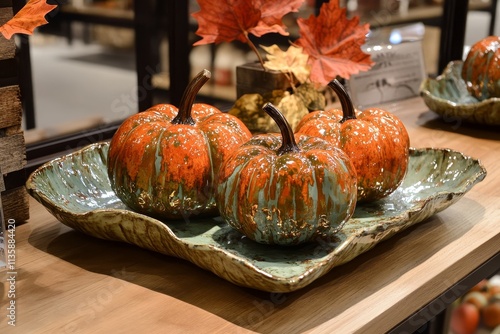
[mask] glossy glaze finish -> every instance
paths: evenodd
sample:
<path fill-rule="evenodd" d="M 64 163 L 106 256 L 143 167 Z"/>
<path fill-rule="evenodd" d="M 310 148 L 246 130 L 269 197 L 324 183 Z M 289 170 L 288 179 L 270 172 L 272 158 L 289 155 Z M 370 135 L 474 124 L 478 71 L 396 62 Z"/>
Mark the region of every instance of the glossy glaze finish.
<path fill-rule="evenodd" d="M 255 136 L 231 155 L 221 170 L 217 195 L 217 204 L 224 220 L 251 239 L 261 243 L 286 245 L 302 243 L 317 238 L 327 238 L 334 235 L 353 213 L 356 201 L 356 181 L 354 168 L 344 153 L 337 149 L 332 149 L 329 144 L 319 138 L 297 135 L 296 140 L 300 150 L 281 154 L 276 154 L 282 144 L 281 136 L 269 134 Z"/>
<path fill-rule="evenodd" d="M 29 178 L 26 185 L 29 193 L 63 223 L 79 231 L 98 238 L 129 243 L 167 255 L 183 258 L 235 284 L 271 292 L 290 292 L 304 287 L 338 266 L 369 250 L 377 244 L 455 203 L 476 184 L 485 178 L 486 172 L 481 163 L 456 151 L 441 149 L 420 149 L 411 151 L 408 173 L 399 188 L 383 200 L 370 204 L 358 204 L 353 216 L 331 240 L 286 247 L 259 244 L 246 238 L 218 218 L 202 218 L 190 221 L 161 221 L 130 210 L 114 193 L 107 175 L 106 159 L 109 143 L 92 145 L 74 153 L 55 159 L 36 170 Z"/>
<path fill-rule="evenodd" d="M 465 82 L 462 78 L 463 61 L 453 61 L 448 64 L 441 75 L 434 79 L 429 77 L 423 81 L 420 89 L 420 93 L 424 101 L 429 108 L 431 110 L 442 116 L 443 120 L 450 122 L 464 121 L 470 123 L 493 125 L 500 125 L 500 98 L 493 97 L 480 101 L 469 93 Z"/>
<path fill-rule="evenodd" d="M 489 36 L 479 41 L 472 46 L 464 62 L 462 70 L 462 77 L 465 81 L 470 94 L 479 100 L 485 100 L 492 97 L 500 97 L 500 36 Z"/>
<path fill-rule="evenodd" d="M 304 117 L 297 127 L 296 132 L 325 139 L 334 147 L 338 147 L 348 155 L 354 166 L 357 174 L 358 202 L 372 202 L 387 196 L 397 188 L 406 174 L 408 161 L 410 140 L 404 125 L 396 116 L 384 110 L 377 108 L 370 108 L 363 111 L 355 110 L 349 97 L 345 91 L 337 91 L 342 105 L 342 110 L 336 109 L 312 112 Z"/>
<path fill-rule="evenodd" d="M 356 180 L 354 168 L 346 155 L 338 149 L 332 149 L 328 143 L 318 138 L 294 134 L 291 126 L 281 111 L 268 102 L 262 109 L 276 122 L 281 134 L 264 134 L 255 136 L 245 144 L 239 147 L 222 165 L 216 195 L 216 202 L 222 217 L 228 224 L 252 240 L 265 244 L 294 245 L 314 240 L 332 238 L 352 215 L 356 202 Z"/>
<path fill-rule="evenodd" d="M 184 98 L 179 109 L 171 104 L 161 104 L 134 115 L 124 121 L 115 134 L 110 144 L 108 160 L 108 172 L 113 189 L 121 200 L 134 210 L 150 215 L 170 219 L 186 218 L 194 215 L 217 215 L 214 198 L 215 184 L 219 167 L 223 159 L 237 147 L 247 141 L 252 136 L 243 123 L 233 116 L 222 112 L 215 107 L 205 104 L 191 104 L 198 89 L 192 90 L 188 88 L 188 96 Z"/>

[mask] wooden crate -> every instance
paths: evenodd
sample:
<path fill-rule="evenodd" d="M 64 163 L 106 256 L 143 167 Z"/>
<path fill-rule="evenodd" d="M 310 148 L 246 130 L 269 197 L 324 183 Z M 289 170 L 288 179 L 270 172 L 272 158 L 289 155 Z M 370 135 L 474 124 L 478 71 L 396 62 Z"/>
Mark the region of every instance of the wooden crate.
<path fill-rule="evenodd" d="M 26 164 L 26 149 L 22 127 L 22 106 L 20 97 L 20 93 L 18 73 L 18 65 L 15 58 L 15 53 L 16 49 L 14 39 L 7 40 L 0 33 L 0 167 L 2 180 L 6 189 L 1 192 L 1 198 L 3 205 L 4 215 L 4 219 L 14 219 L 17 223 L 21 223 L 25 221 L 29 218 L 29 212 L 28 195 L 24 185 L 25 177 L 23 169 Z M 0 25 L 5 23 L 13 16 L 12 5 L 10 1 L 0 1 Z"/>

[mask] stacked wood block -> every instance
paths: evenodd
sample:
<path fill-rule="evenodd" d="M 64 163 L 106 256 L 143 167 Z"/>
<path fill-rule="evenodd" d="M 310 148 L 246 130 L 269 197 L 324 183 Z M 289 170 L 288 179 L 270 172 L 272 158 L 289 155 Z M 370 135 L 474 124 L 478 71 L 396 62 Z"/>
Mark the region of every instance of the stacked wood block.
<path fill-rule="evenodd" d="M 25 178 L 24 167 L 26 163 L 26 149 L 22 127 L 22 106 L 20 98 L 20 93 L 18 73 L 18 65 L 15 58 L 15 53 L 16 49 L 14 39 L 7 40 L 0 33 L 0 166 L 1 176 L 6 189 L 1 194 L 2 201 L 5 219 L 13 219 L 18 223 L 25 221 L 29 218 L 29 214 L 28 195 L 25 189 L 24 184 Z M 12 5 L 11 1 L 0 0 L 0 26 L 13 17 Z"/>

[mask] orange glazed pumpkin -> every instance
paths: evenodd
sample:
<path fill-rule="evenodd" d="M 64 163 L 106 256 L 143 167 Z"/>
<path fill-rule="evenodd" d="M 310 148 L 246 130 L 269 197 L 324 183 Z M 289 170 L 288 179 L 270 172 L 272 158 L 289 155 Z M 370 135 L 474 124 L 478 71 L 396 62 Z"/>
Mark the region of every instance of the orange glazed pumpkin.
<path fill-rule="evenodd" d="M 297 126 L 296 132 L 322 138 L 328 141 L 335 147 L 341 148 L 350 158 L 356 170 L 357 176 L 358 202 L 371 202 L 387 196 L 395 190 L 401 183 L 406 173 L 409 159 L 409 136 L 402 122 L 396 117 L 387 111 L 376 108 L 370 108 L 360 112 L 356 111 L 348 94 L 338 80 L 333 80 L 327 85 L 337 93 L 343 110 L 334 109 L 326 111 L 314 111 L 305 116 Z"/>
<path fill-rule="evenodd" d="M 216 199 L 221 216 L 228 224 L 249 238 L 259 243 L 283 245 L 295 245 L 319 239 L 328 239 L 337 233 L 353 214 L 356 203 L 356 174 L 354 168 L 346 154 L 337 148 L 332 148 L 328 142 L 319 138 L 294 133 L 282 113 L 268 102 L 263 108 L 278 125 L 282 134 L 258 134 L 234 151 L 223 163 L 219 177 Z"/>
<path fill-rule="evenodd" d="M 462 68 L 462 76 L 471 95 L 475 97 L 479 100 L 484 100 L 493 97 L 500 97 L 500 36 L 489 36 L 474 44 L 469 51 Z"/>
<path fill-rule="evenodd" d="M 193 79 L 185 91 L 179 109 L 171 104 L 156 105 L 145 111 L 134 115 L 124 121 L 111 140 L 108 155 L 108 173 L 112 188 L 123 202 L 135 211 L 160 218 L 173 219 L 185 218 L 196 215 L 217 215 L 214 197 L 215 185 L 220 164 L 228 154 L 252 137 L 250 132 L 240 120 L 207 104 L 193 104 L 197 92 L 210 77 L 210 71 L 204 70 Z"/>

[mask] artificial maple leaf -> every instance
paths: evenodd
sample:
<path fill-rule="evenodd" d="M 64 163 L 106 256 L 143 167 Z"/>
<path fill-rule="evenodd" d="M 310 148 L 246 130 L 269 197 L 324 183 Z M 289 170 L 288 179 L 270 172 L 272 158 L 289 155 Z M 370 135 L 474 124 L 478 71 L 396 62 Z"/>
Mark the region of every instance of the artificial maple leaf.
<path fill-rule="evenodd" d="M 192 15 L 198 21 L 198 28 L 196 32 L 202 39 L 194 43 L 194 45 L 199 45 L 224 42 L 240 41 L 244 43 L 248 43 L 248 34 L 252 34 L 258 37 L 268 33 L 278 33 L 284 35 L 288 35 L 282 22 L 283 16 L 291 12 L 296 12 L 305 0 L 282 0 L 280 1 L 272 0 L 198 0 L 200 10 Z"/>
<path fill-rule="evenodd" d="M 369 70 L 373 64 L 369 54 L 364 53 L 360 48 L 365 42 L 366 36 L 369 31 L 369 24 L 359 25 L 359 17 L 356 16 L 351 19 L 346 18 L 346 8 L 340 8 L 338 0 L 330 0 L 330 2 L 323 4 L 317 17 L 312 15 L 307 19 L 298 18 L 297 22 L 299 27 L 300 38 L 296 40 L 295 44 L 304 48 L 304 52 L 309 55 L 309 63 L 311 66 L 311 81 L 325 86 L 333 79 L 339 76 L 345 79 L 349 79 L 351 75 L 364 71 Z"/>
<path fill-rule="evenodd" d="M 253 43 L 249 38 L 249 33 L 259 37 L 268 33 L 278 33 L 284 35 L 288 35 L 281 21 L 283 16 L 291 12 L 296 12 L 305 0 L 281 0 L 281 1 L 269 0 L 198 0 L 200 10 L 192 15 L 198 22 L 198 28 L 196 33 L 203 38 L 192 45 L 201 45 L 213 43 L 240 41 L 248 44 L 255 53 L 264 68 L 264 62 L 259 52 Z"/>
<path fill-rule="evenodd" d="M 267 57 L 268 60 L 264 63 L 266 69 L 278 71 L 285 73 L 292 73 L 300 83 L 304 83 L 309 78 L 310 72 L 308 64 L 308 56 L 302 52 L 303 48 L 292 45 L 286 51 L 282 51 L 276 44 L 269 47 L 261 46 L 268 54 Z"/>
<path fill-rule="evenodd" d="M 262 19 L 256 27 L 250 30 L 252 34 L 259 37 L 269 32 L 267 27 L 274 27 L 278 29 L 277 33 L 287 36 L 289 35 L 282 21 L 282 19 L 286 14 L 299 11 L 299 9 L 303 4 L 305 0 L 283 0 L 279 1 L 273 0 L 255 0 L 255 6 L 261 9 L 262 15 Z"/>
<path fill-rule="evenodd" d="M 6 39 L 10 39 L 15 33 L 32 34 L 35 28 L 41 25 L 48 23 L 44 16 L 58 6 L 46 4 L 46 0 L 30 0 L 15 16 L 0 27 L 0 31 Z"/>

